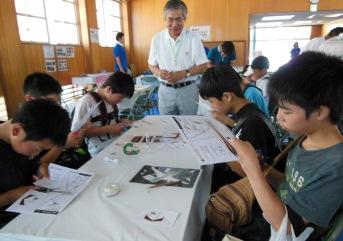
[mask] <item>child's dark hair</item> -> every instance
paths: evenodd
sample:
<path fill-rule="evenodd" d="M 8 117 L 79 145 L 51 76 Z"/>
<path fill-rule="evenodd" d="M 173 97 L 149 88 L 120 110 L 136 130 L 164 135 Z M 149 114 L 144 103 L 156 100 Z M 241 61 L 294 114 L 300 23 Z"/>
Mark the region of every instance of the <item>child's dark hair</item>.
<path fill-rule="evenodd" d="M 124 38 L 124 33 L 120 32 L 119 31 L 116 35 L 116 40 L 119 41 L 123 36 Z"/>
<path fill-rule="evenodd" d="M 56 145 L 60 146 L 64 146 L 67 139 L 67 136 L 70 131 L 70 121 L 68 113 L 60 106 L 55 102 L 51 100 L 41 99 L 36 99 L 24 103 L 20 110 L 16 113 L 14 117 L 11 121 L 11 123 L 20 123 L 23 127 L 24 131 L 26 132 L 26 136 L 25 140 L 40 141 L 44 139 L 48 139 Z"/>
<path fill-rule="evenodd" d="M 269 69 L 269 61 L 267 57 L 263 56 L 259 56 L 257 57 L 252 61 L 251 68 L 254 69 L 258 69 L 260 70 L 265 69 Z"/>
<path fill-rule="evenodd" d="M 332 56 L 328 56 L 322 53 L 316 52 L 305 52 L 281 67 L 273 74 L 268 87 L 271 99 L 280 105 L 284 102 L 288 102 L 299 106 L 304 109 L 307 117 L 321 106 L 327 106 L 330 110 L 330 116 L 331 122 L 335 124 L 338 122 L 343 109 L 342 92 L 343 94 L 343 82 L 342 78 L 343 74 L 343 61 L 336 57 Z"/>
<path fill-rule="evenodd" d="M 234 42 L 228 41 L 226 41 L 222 43 L 221 46 L 222 51 L 227 55 L 228 55 L 234 52 L 235 51 L 235 47 L 233 43 Z"/>
<path fill-rule="evenodd" d="M 108 86 L 111 87 L 112 91 L 112 93 L 118 93 L 123 94 L 128 97 L 132 97 L 132 96 L 134 92 L 134 82 L 131 76 L 125 73 L 121 72 L 117 72 L 113 74 L 103 83 L 102 88 L 104 88 Z"/>
<path fill-rule="evenodd" d="M 56 79 L 49 75 L 45 73 L 37 72 L 33 72 L 35 73 L 30 74 L 25 78 L 23 87 L 23 91 L 24 95 L 31 95 L 36 98 L 44 97 L 49 95 L 52 94 L 57 94 L 57 95 L 61 94 L 62 90 L 62 88 L 60 84 Z"/>
<path fill-rule="evenodd" d="M 221 101 L 224 92 L 232 92 L 238 97 L 244 98 L 240 84 L 242 83 L 242 79 L 236 71 L 232 67 L 228 66 L 221 65 L 217 65 L 217 66 L 207 69 L 203 75 L 200 84 L 199 88 L 199 92 L 202 98 L 206 99 L 212 97 L 216 98 Z"/>

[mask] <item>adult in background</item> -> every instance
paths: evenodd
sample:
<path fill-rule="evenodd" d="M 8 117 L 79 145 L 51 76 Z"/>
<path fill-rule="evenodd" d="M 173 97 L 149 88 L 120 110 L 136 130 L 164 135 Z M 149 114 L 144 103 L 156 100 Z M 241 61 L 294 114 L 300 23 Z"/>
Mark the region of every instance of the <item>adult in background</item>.
<path fill-rule="evenodd" d="M 325 36 L 323 37 L 317 37 L 312 39 L 303 47 L 303 51 L 301 52 L 312 51 L 320 51 L 319 48 L 324 42 L 339 35 L 339 34 L 343 32 L 342 30 L 343 28 L 341 27 L 337 27 L 333 29 Z"/>
<path fill-rule="evenodd" d="M 113 54 L 115 58 L 115 68 L 114 72 L 119 72 L 127 73 L 128 71 L 128 63 L 125 49 L 124 44 L 124 37 L 125 39 L 124 33 L 120 32 L 118 32 L 116 36 L 117 43 L 113 48 Z"/>
<path fill-rule="evenodd" d="M 342 32 L 337 36 L 326 41 L 321 45 L 319 46 L 319 50 L 324 53 L 328 55 L 336 56 L 342 59 L 343 61 L 343 28 L 341 28 Z"/>
<path fill-rule="evenodd" d="M 217 65 L 233 65 L 233 64 L 236 59 L 236 55 L 235 48 L 234 44 L 230 41 L 226 41 L 224 42 L 218 46 L 211 49 L 208 54 L 209 63 L 210 67 Z"/>
<path fill-rule="evenodd" d="M 194 33 L 183 27 L 187 16 L 187 7 L 183 1 L 179 0 L 169 0 L 164 7 L 164 17 L 166 24 L 166 29 L 156 34 L 151 41 L 150 53 L 148 62 L 150 70 L 157 76 L 161 82 L 159 90 L 159 110 L 162 115 L 195 115 L 197 111 L 198 93 L 198 88 L 196 83 L 197 75 L 203 73 L 206 67 L 208 61 L 204 49 L 203 45 L 199 37 Z"/>
<path fill-rule="evenodd" d="M 291 53 L 291 58 L 295 58 L 296 57 L 300 54 L 301 50 L 299 47 L 298 42 L 295 42 L 292 49 L 290 53 Z"/>

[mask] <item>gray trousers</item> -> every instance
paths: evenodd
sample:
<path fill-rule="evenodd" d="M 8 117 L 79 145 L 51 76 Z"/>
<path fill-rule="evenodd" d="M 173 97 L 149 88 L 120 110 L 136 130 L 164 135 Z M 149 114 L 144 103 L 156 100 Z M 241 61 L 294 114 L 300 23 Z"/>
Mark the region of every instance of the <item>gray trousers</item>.
<path fill-rule="evenodd" d="M 167 87 L 161 84 L 159 88 L 158 97 L 159 95 L 159 101 L 158 105 L 159 109 L 161 115 L 196 115 L 197 113 L 198 106 L 196 102 L 198 102 L 199 92 L 197 83 L 192 84 L 181 88 L 176 89 L 171 87 Z"/>

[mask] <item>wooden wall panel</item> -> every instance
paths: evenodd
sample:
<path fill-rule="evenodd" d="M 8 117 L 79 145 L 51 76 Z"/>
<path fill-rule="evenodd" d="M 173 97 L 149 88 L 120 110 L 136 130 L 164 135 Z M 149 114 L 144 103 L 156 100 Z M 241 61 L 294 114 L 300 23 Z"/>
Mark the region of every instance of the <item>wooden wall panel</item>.
<path fill-rule="evenodd" d="M 248 61 L 249 20 L 250 14 L 263 13 L 273 13 L 295 11 L 309 11 L 310 4 L 308 0 L 213 0 L 209 1 L 201 0 L 185 0 L 189 10 L 189 16 L 186 22 L 186 26 L 197 25 L 211 25 L 211 41 L 236 40 L 242 40 L 246 42 L 246 54 L 245 63 Z M 161 14 L 164 5 L 166 1 L 162 0 L 131 0 L 132 32 L 132 41 L 133 45 L 131 49 L 131 56 L 134 56 L 132 62 L 136 64 L 138 74 L 147 68 L 147 62 L 151 38 L 157 32 L 164 28 L 164 22 Z M 319 10 L 330 10 L 343 9 L 343 0 L 321 0 L 319 4 Z"/>
<path fill-rule="evenodd" d="M 2 0 L 0 10 L 0 55 L 1 71 L 0 82 L 2 90 L 4 95 L 9 117 L 12 117 L 17 110 L 19 102 L 23 100 L 21 92 L 23 81 L 26 74 L 24 60 L 20 42 L 19 39 L 19 33 L 17 24 L 16 19 L 15 9 L 13 0 Z"/>
<path fill-rule="evenodd" d="M 323 26 L 321 25 L 315 25 L 311 27 L 311 34 L 310 38 L 312 39 L 313 38 L 322 36 L 323 32 Z"/>
<path fill-rule="evenodd" d="M 72 76 L 77 76 L 86 72 L 84 66 L 84 59 L 82 47 L 78 46 L 74 46 L 75 58 L 65 58 L 68 63 L 68 71 L 62 72 L 58 71 L 54 72 L 50 72 L 49 74 L 55 77 L 63 85 L 70 84 Z M 45 62 L 42 45 L 38 44 L 22 44 L 22 49 L 25 65 L 26 74 L 38 71 L 41 72 L 45 72 Z M 54 59 L 57 61 L 57 58 Z"/>

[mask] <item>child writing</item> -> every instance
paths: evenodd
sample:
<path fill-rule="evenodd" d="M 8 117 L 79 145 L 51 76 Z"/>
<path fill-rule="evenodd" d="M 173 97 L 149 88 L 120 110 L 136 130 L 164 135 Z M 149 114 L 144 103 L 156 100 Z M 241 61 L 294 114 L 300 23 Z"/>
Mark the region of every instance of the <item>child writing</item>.
<path fill-rule="evenodd" d="M 30 189 L 32 185 L 33 177 L 36 173 L 36 168 L 37 164 L 33 158 L 43 150 L 51 149 L 54 146 L 64 147 L 70 127 L 69 114 L 53 101 L 47 100 L 33 100 L 23 104 L 19 112 L 15 115 L 13 119 L 6 122 L 0 125 L 0 217 L 0 227 L 8 222 L 14 215 L 4 211 L 8 206 L 14 202 L 23 194 Z"/>

